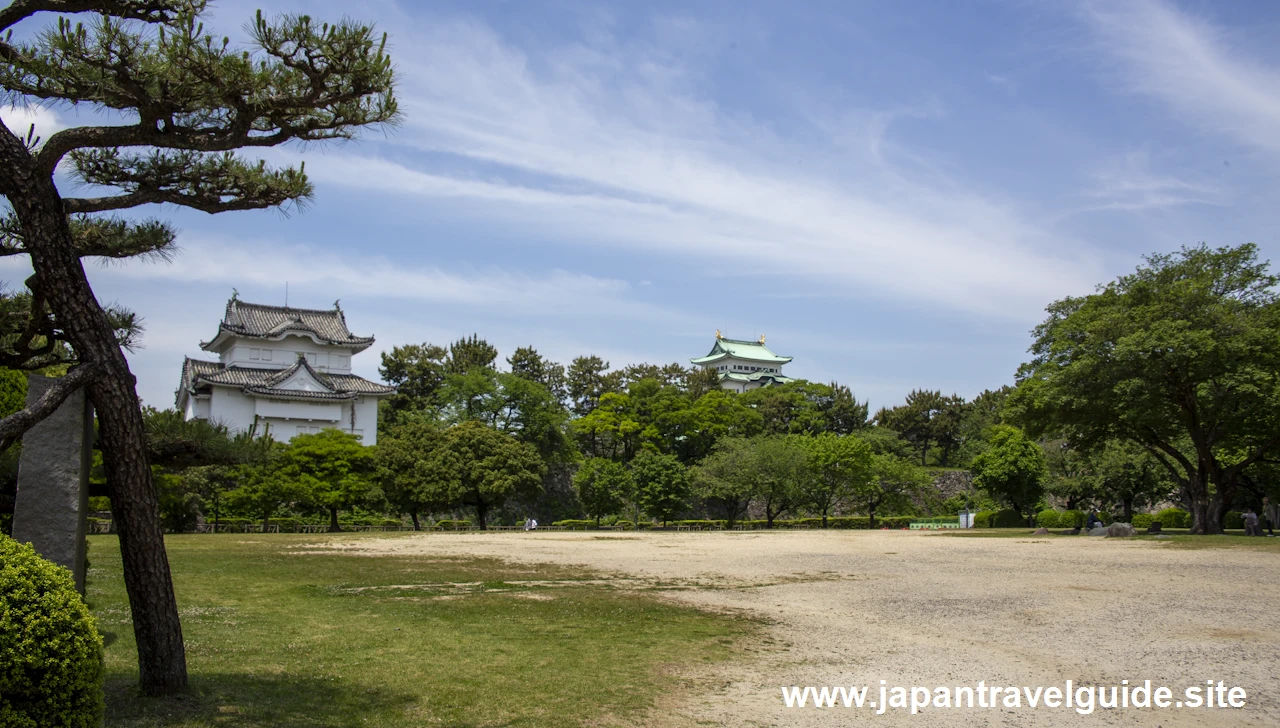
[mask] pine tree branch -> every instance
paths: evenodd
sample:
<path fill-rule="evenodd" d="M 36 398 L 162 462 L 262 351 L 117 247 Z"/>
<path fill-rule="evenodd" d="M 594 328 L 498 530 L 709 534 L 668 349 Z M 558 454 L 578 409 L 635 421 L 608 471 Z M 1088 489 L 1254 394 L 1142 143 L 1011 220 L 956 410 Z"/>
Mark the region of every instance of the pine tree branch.
<path fill-rule="evenodd" d="M 169 22 L 183 12 L 202 12 L 207 3 L 201 0 L 17 0 L 0 10 L 0 30 L 7 29 L 24 19 L 42 12 L 65 14 L 92 12 L 124 19 L 131 19 L 154 23 Z"/>
<path fill-rule="evenodd" d="M 57 379 L 36 402 L 19 411 L 0 420 L 0 451 L 6 450 L 11 446 L 27 431 L 54 412 L 65 400 L 68 396 L 88 383 L 99 373 L 100 367 L 93 364 L 82 364 L 72 369 L 64 376 Z"/>
<path fill-rule="evenodd" d="M 81 257 L 126 258 L 139 256 L 168 261 L 177 250 L 175 241 L 177 233 L 169 224 L 154 219 L 137 222 L 111 217 L 92 217 L 77 215 L 68 219 L 77 254 Z M 17 217 L 10 213 L 0 217 L 0 257 L 27 254 Z"/>
<path fill-rule="evenodd" d="M 129 194 L 109 197 L 64 199 L 64 208 L 70 213 L 85 213 L 121 209 L 148 203 L 172 203 L 212 213 L 234 210 L 259 209 L 303 202 L 313 191 L 302 169 L 268 169 L 264 162 L 247 162 L 230 153 L 210 155 L 189 151 L 172 152 L 159 150 L 146 154 L 126 154 L 113 149 L 75 151 L 71 156 L 78 176 L 87 184 L 120 188 Z"/>
<path fill-rule="evenodd" d="M 385 50 L 385 37 L 376 38 L 370 27 L 348 22 L 318 25 L 305 16 L 285 16 L 269 23 L 259 14 L 252 27 L 252 53 L 233 48 L 225 37 L 219 43 L 206 33 L 194 14 L 184 13 L 159 25 L 159 32 L 147 34 L 111 17 L 97 19 L 87 27 L 64 19 L 36 40 L 16 47 L 0 66 L 0 86 L 16 94 L 46 101 L 75 101 L 138 114 L 138 122 L 132 125 L 67 129 L 50 136 L 38 154 L 39 167 L 50 174 L 65 155 L 76 149 L 141 146 L 205 152 L 226 151 L 242 147 L 275 146 L 290 140 L 312 141 L 351 138 L 360 126 L 395 123 L 400 116 L 392 88 L 395 74 Z"/>

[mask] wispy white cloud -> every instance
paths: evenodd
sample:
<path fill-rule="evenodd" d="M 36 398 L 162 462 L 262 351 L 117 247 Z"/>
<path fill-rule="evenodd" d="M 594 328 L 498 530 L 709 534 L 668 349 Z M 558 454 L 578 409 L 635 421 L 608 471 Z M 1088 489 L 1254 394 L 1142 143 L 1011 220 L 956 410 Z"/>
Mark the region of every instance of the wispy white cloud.
<path fill-rule="evenodd" d="M 1159 99 L 1199 127 L 1230 136 L 1245 145 L 1280 152 L 1280 68 L 1267 64 L 1232 45 L 1228 31 L 1205 18 L 1198 17 L 1160 0 L 1136 0 L 1112 3 L 1088 2 L 1082 6 L 1083 15 L 1096 35 L 1098 47 L 1117 67 L 1128 90 Z"/>
<path fill-rule="evenodd" d="M 1087 248 L 1065 241 L 1025 220 L 1012 202 L 975 191 L 969 183 L 944 176 L 924 157 L 886 143 L 887 126 L 869 123 L 859 128 L 814 127 L 808 139 L 784 135 L 747 114 L 712 103 L 678 58 L 649 44 L 621 45 L 609 37 L 584 44 L 525 52 L 477 21 L 447 21 L 404 30 L 421 40 L 397 55 L 405 80 L 402 95 L 408 121 L 393 141 L 471 165 L 466 173 L 398 154 L 394 160 L 345 154 L 309 158 L 308 170 L 326 183 L 362 186 L 399 194 L 473 200 L 553 228 L 565 239 L 588 245 L 619 245 L 666 254 L 705 256 L 744 273 L 781 272 L 827 283 L 826 287 L 921 301 L 1001 317 L 1033 317 L 1052 295 L 1089 286 L 1100 276 Z M 839 120 L 855 115 L 841 108 L 808 109 L 807 116 Z"/>
<path fill-rule="evenodd" d="M 1095 202 L 1087 208 L 1094 210 L 1124 210 L 1135 211 L 1159 209 L 1198 204 L 1217 205 L 1224 204 L 1224 193 L 1216 185 L 1188 180 L 1175 175 L 1152 171 L 1149 151 L 1142 150 L 1128 153 L 1122 161 L 1107 166 L 1097 174 L 1094 187 L 1084 193 Z"/>
<path fill-rule="evenodd" d="M 514 316 L 534 316 L 553 311 L 576 311 L 588 314 L 670 319 L 680 314 L 634 298 L 629 282 L 555 270 L 539 275 L 512 272 L 495 267 L 467 272 L 446 271 L 438 268 L 405 266 L 378 255 L 337 254 L 305 245 L 258 241 L 239 241 L 210 236 L 183 237 L 181 253 L 170 263 L 131 262 L 109 265 L 96 273 L 94 278 L 117 278 L 148 281 L 165 281 L 276 289 L 287 283 L 302 292 L 337 291 L 339 295 L 369 299 L 409 300 L 474 307 L 500 309 Z"/>

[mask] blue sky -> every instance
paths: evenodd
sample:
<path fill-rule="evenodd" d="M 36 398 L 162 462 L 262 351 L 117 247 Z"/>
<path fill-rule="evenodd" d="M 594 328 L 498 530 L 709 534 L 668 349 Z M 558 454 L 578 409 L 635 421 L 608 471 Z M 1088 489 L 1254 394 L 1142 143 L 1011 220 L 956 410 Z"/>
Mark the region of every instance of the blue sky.
<path fill-rule="evenodd" d="M 1010 382 L 1046 304 L 1133 269 L 1141 255 L 1204 241 L 1217 246 L 1254 241 L 1269 258 L 1279 253 L 1280 7 L 1273 3 L 1078 2 L 584 3 L 575 2 L 339 3 L 312 0 L 262 4 L 267 14 L 305 10 L 316 17 L 359 16 L 390 33 L 404 124 L 339 146 L 269 150 L 271 163 L 305 163 L 318 191 L 307 211 L 205 214 L 176 209 L 154 210 L 180 226 L 183 252 L 172 264 L 89 265 L 99 297 L 137 310 L 147 322 L 145 347 L 130 358 L 146 403 L 170 405 L 183 355 L 201 356 L 233 286 L 246 300 L 284 303 L 325 308 L 339 298 L 355 333 L 377 335 L 376 347 L 353 360 L 358 372 L 376 379 L 379 349 L 422 340 L 442 344 L 477 331 L 506 353 L 530 343 L 556 361 L 594 352 L 614 364 L 681 361 L 707 353 L 716 329 L 739 339 L 766 334 L 774 351 L 795 357 L 789 375 L 847 384 L 873 407 L 896 404 L 914 387 L 969 395 Z M 34 121 L 43 131 L 78 122 L 73 109 L 4 110 L 11 129 Z M 259 4 L 221 2 L 209 24 L 235 37 Z M 7 261 L 0 278 L 21 282 L 21 262 Z"/>

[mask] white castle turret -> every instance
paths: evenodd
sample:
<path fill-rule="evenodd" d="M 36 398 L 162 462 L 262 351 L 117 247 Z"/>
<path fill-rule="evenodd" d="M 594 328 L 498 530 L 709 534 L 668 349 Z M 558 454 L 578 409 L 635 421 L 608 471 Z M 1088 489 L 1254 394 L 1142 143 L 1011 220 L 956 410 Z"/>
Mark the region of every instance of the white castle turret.
<path fill-rule="evenodd" d="M 253 431 L 286 442 L 296 435 L 333 427 L 359 436 L 366 445 L 376 444 L 378 399 L 395 393 L 395 389 L 351 374 L 351 357 L 371 346 L 375 338 L 355 336 L 348 330 L 344 314 L 336 301 L 332 310 L 313 310 L 247 303 L 232 295 L 215 338 L 200 345 L 203 350 L 219 355 L 218 362 L 185 358 L 176 404 L 186 419 L 201 418 L 224 423 L 234 431 Z"/>

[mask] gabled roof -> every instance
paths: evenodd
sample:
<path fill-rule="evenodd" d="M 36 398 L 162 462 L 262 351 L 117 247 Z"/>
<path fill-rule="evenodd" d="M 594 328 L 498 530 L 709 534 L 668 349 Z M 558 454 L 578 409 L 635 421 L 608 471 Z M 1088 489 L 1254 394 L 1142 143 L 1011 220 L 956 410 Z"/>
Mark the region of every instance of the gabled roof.
<path fill-rule="evenodd" d="M 763 372 L 740 373 L 736 372 L 723 372 L 719 375 L 721 381 L 728 379 L 728 380 L 740 382 L 759 382 L 763 380 L 768 380 L 768 383 L 780 384 L 784 384 L 792 382 L 797 380 L 779 374 Z"/>
<path fill-rule="evenodd" d="M 748 341 L 728 339 L 718 336 L 709 355 L 689 360 L 694 364 L 708 364 L 726 358 L 733 358 L 777 364 L 784 364 L 791 361 L 793 357 L 783 357 L 775 354 L 765 346 L 763 338 L 759 341 Z"/>
<path fill-rule="evenodd" d="M 325 343 L 352 347 L 354 351 L 362 351 L 374 342 L 374 337 L 361 337 L 353 335 L 348 329 L 343 312 L 336 302 L 333 310 L 302 309 L 245 302 L 234 297 L 228 301 L 223 319 L 220 323 L 218 333 L 211 341 L 200 344 L 202 349 L 210 350 L 226 335 L 259 338 L 280 338 L 290 333 L 308 334 Z"/>
<path fill-rule="evenodd" d="M 183 393 L 198 395 L 207 393 L 212 386 L 234 387 L 251 396 L 279 399 L 347 401 L 361 395 L 372 396 L 384 396 L 396 393 L 396 388 L 369 381 L 355 375 L 318 372 L 301 357 L 292 367 L 284 369 L 267 369 L 228 367 L 220 363 L 186 358 L 184 362 L 178 398 L 180 404 Z M 322 391 L 314 391 L 279 388 L 300 372 L 304 372 L 322 387 Z"/>

